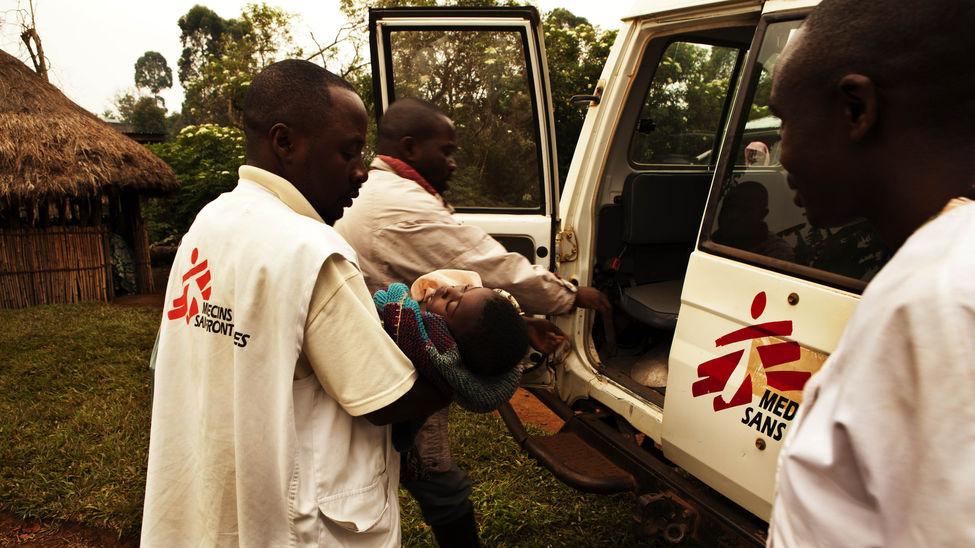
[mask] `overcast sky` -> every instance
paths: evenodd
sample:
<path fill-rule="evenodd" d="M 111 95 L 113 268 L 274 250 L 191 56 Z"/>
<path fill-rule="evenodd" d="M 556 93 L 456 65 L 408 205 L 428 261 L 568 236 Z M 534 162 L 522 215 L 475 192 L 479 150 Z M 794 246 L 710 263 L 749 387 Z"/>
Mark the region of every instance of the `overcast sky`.
<path fill-rule="evenodd" d="M 37 26 L 50 66 L 50 80 L 70 98 L 98 115 L 112 107 L 114 96 L 133 87 L 133 64 L 145 51 L 154 50 L 163 53 L 174 73 L 174 88 L 161 93 L 170 109 L 178 109 L 182 101 L 182 92 L 176 77 L 178 59 L 181 50 L 177 20 L 195 4 L 204 4 L 225 18 L 238 17 L 246 0 L 34 0 Z M 339 0 L 264 0 L 269 4 L 299 15 L 293 27 L 296 42 L 307 51 L 314 51 L 310 32 L 321 42 L 332 35 L 344 21 L 338 9 Z M 544 12 L 559 7 L 564 7 L 604 29 L 618 28 L 620 19 L 633 0 L 532 0 Z M 0 48 L 29 63 L 29 56 L 19 37 L 20 30 L 18 8 L 26 8 L 28 0 L 0 0 Z"/>

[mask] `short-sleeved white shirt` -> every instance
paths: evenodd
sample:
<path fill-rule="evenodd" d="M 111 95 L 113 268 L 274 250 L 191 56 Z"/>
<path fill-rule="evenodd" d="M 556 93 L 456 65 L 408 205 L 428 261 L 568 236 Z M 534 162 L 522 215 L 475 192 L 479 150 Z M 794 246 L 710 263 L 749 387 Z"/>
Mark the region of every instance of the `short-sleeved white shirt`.
<path fill-rule="evenodd" d="M 804 405 L 788 435 L 780 455 L 777 491 L 770 526 L 769 545 L 777 547 L 812 546 L 975 546 L 975 298 L 975 207 L 972 203 L 943 214 L 916 231 L 868 286 L 835 352 L 804 390 Z"/>

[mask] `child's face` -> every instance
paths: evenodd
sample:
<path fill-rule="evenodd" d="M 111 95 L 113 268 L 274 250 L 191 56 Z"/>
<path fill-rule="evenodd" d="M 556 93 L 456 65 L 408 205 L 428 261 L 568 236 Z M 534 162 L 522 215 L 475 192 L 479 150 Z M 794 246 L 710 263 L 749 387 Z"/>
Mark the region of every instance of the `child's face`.
<path fill-rule="evenodd" d="M 436 314 L 444 318 L 450 332 L 456 338 L 462 335 L 475 326 L 481 319 L 486 302 L 494 298 L 496 294 L 492 289 L 466 286 L 450 286 L 439 288 L 431 295 L 422 301 L 421 307 L 424 311 Z"/>

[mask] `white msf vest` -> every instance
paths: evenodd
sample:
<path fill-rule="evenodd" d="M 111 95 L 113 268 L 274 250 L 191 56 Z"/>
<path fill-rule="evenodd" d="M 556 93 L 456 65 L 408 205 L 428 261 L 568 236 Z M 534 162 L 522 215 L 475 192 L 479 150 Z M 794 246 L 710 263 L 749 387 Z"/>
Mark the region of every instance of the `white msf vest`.
<path fill-rule="evenodd" d="M 158 347 L 142 541 L 143 546 L 397 545 L 399 541 L 397 492 L 398 456 L 389 445 L 389 430 L 348 415 L 322 388 L 314 375 L 294 381 L 295 365 L 301 351 L 310 298 L 323 262 L 336 253 L 355 263 L 355 253 L 331 227 L 296 213 L 261 186 L 242 179 L 233 192 L 221 196 L 202 210 L 181 243 L 169 281 Z"/>

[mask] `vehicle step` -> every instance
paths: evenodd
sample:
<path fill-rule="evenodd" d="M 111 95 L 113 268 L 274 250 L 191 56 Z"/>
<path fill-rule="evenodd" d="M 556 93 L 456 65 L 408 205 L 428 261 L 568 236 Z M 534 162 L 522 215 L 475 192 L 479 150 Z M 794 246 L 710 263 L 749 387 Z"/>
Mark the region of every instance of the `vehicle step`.
<path fill-rule="evenodd" d="M 543 466 L 552 472 L 557 479 L 580 491 L 598 494 L 612 494 L 635 490 L 636 481 L 632 474 L 621 468 L 587 443 L 574 432 L 565 430 L 555 434 L 545 436 L 529 435 L 510 405 L 506 404 L 499 411 L 516 441 L 534 458 Z"/>

